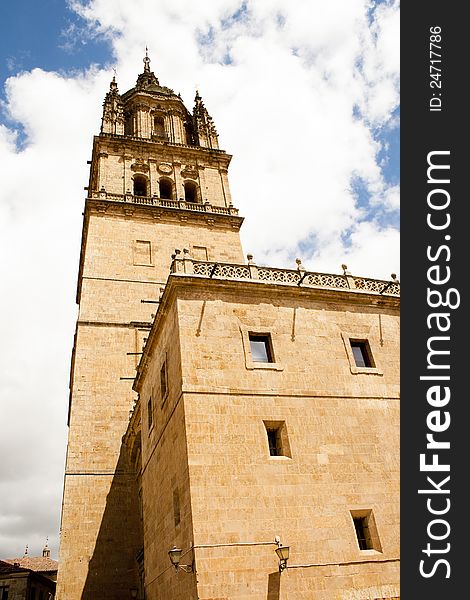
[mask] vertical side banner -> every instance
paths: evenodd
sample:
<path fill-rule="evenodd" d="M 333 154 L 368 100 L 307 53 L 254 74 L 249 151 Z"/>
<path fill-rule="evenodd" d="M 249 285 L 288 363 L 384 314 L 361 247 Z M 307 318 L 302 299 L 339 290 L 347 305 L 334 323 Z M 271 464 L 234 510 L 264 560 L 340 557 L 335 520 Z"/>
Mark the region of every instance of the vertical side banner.
<path fill-rule="evenodd" d="M 466 271 L 469 255 L 467 244 L 470 234 L 467 224 L 469 194 L 466 188 L 469 126 L 466 90 L 465 46 L 470 36 L 462 4 L 431 1 L 425 3 L 407 2 L 402 4 L 401 75 L 402 125 L 401 149 L 402 321 L 401 354 L 401 446 L 402 481 L 401 504 L 401 600 L 422 598 L 441 600 L 468 596 L 466 578 L 469 568 L 465 542 L 468 536 L 467 489 L 470 434 L 467 416 L 469 400 L 466 377 L 470 370 L 468 340 L 470 329 L 468 321 L 468 278 Z"/>

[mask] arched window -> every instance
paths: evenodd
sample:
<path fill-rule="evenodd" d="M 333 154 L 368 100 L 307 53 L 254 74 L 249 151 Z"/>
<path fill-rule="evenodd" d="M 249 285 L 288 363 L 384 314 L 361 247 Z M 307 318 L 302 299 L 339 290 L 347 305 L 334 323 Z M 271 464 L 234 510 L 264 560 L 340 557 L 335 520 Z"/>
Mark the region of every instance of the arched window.
<path fill-rule="evenodd" d="M 185 138 L 185 143 L 188 145 L 193 145 L 193 135 L 191 125 L 185 121 L 184 125 L 185 133 L 186 140 Z"/>
<path fill-rule="evenodd" d="M 132 114 L 128 113 L 125 113 L 125 118 L 124 131 L 125 135 L 132 135 L 133 133 L 133 118 Z"/>
<path fill-rule="evenodd" d="M 166 139 L 166 135 L 164 123 L 164 120 L 162 116 L 156 116 L 154 119 L 154 135 L 158 138 L 162 138 Z"/>
<path fill-rule="evenodd" d="M 172 183 L 170 180 L 166 179 L 160 179 L 159 184 L 160 199 L 172 199 Z"/>
<path fill-rule="evenodd" d="M 134 175 L 134 196 L 147 196 L 147 181 L 145 176 L 140 175 L 136 175 L 135 177 Z"/>
<path fill-rule="evenodd" d="M 190 181 L 184 183 L 185 199 L 186 202 L 190 202 L 195 203 L 199 201 L 198 196 L 198 191 L 197 186 L 194 182 Z"/>

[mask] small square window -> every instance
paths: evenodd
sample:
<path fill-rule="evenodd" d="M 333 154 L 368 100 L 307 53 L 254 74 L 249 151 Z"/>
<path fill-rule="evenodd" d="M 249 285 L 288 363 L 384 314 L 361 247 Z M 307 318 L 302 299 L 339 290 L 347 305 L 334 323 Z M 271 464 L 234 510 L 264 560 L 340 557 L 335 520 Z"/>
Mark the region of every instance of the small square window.
<path fill-rule="evenodd" d="M 374 368 L 375 366 L 370 349 L 370 347 L 367 340 L 350 340 L 351 347 L 356 366 L 359 367 L 367 367 Z"/>
<path fill-rule="evenodd" d="M 290 447 L 287 433 L 287 429 L 284 421 L 264 421 L 267 437 L 269 452 L 269 456 L 278 456 L 291 457 Z"/>
<path fill-rule="evenodd" d="M 161 398 L 161 399 L 163 403 L 166 399 L 168 395 L 168 379 L 167 366 L 167 362 L 166 358 L 164 362 L 162 365 L 160 373 Z"/>
<path fill-rule="evenodd" d="M 248 333 L 249 340 L 252 357 L 253 362 L 271 363 L 275 362 L 273 359 L 273 355 L 271 341 L 269 334 L 262 334 Z"/>
<path fill-rule="evenodd" d="M 150 430 L 153 424 L 153 405 L 152 398 L 150 397 L 147 404 L 148 416 L 148 429 Z"/>
<path fill-rule="evenodd" d="M 252 326 L 247 326 L 239 323 L 242 340 L 242 346 L 246 369 L 251 370 L 261 370 L 284 371 L 278 347 L 274 353 L 273 339 L 270 333 L 261 329 L 253 331 Z"/>
<path fill-rule="evenodd" d="M 361 510 L 357 511 L 351 511 L 354 526 L 358 545 L 361 551 L 368 550 L 375 550 L 381 552 L 382 550 L 375 523 L 375 521 L 372 510 Z"/>

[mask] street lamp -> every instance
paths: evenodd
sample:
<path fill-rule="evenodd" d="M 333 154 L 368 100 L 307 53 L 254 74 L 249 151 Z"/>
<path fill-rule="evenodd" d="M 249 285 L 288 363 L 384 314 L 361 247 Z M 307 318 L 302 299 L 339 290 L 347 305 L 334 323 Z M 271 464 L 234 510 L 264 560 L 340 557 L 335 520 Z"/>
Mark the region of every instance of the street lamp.
<path fill-rule="evenodd" d="M 192 570 L 192 565 L 186 565 L 180 564 L 180 561 L 182 553 L 181 549 L 175 546 L 167 552 L 171 562 L 175 568 L 176 571 L 180 570 L 180 569 L 187 573 L 191 573 L 193 569 Z"/>
<path fill-rule="evenodd" d="M 279 559 L 279 571 L 281 574 L 283 570 L 287 569 L 287 562 L 289 558 L 289 550 L 290 550 L 289 546 L 282 546 L 282 545 L 279 540 L 278 545 L 278 546 L 275 551 Z"/>

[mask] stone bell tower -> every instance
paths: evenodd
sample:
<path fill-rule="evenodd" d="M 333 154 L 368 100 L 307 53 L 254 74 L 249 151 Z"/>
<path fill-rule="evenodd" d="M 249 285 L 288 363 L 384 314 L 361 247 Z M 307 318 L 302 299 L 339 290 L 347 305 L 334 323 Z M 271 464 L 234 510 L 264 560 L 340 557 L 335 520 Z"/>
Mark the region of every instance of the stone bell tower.
<path fill-rule="evenodd" d="M 142 538 L 142 522 L 139 504 L 139 484 L 121 446 L 136 396 L 132 389 L 136 368 L 165 284 L 176 247 L 198 260 L 231 263 L 244 262 L 239 233 L 242 219 L 232 204 L 227 175 L 231 156 L 219 149 L 215 126 L 198 92 L 193 112 L 188 111 L 179 95 L 158 82 L 146 54 L 143 70 L 133 88 L 121 95 L 114 77 L 104 101 L 100 135 L 94 137 L 87 197 L 85 205 L 77 290 L 79 310 L 73 349 L 70 380 L 69 431 L 63 498 L 57 598 L 61 600 L 98 599 L 116 600 L 137 597 Z"/>

